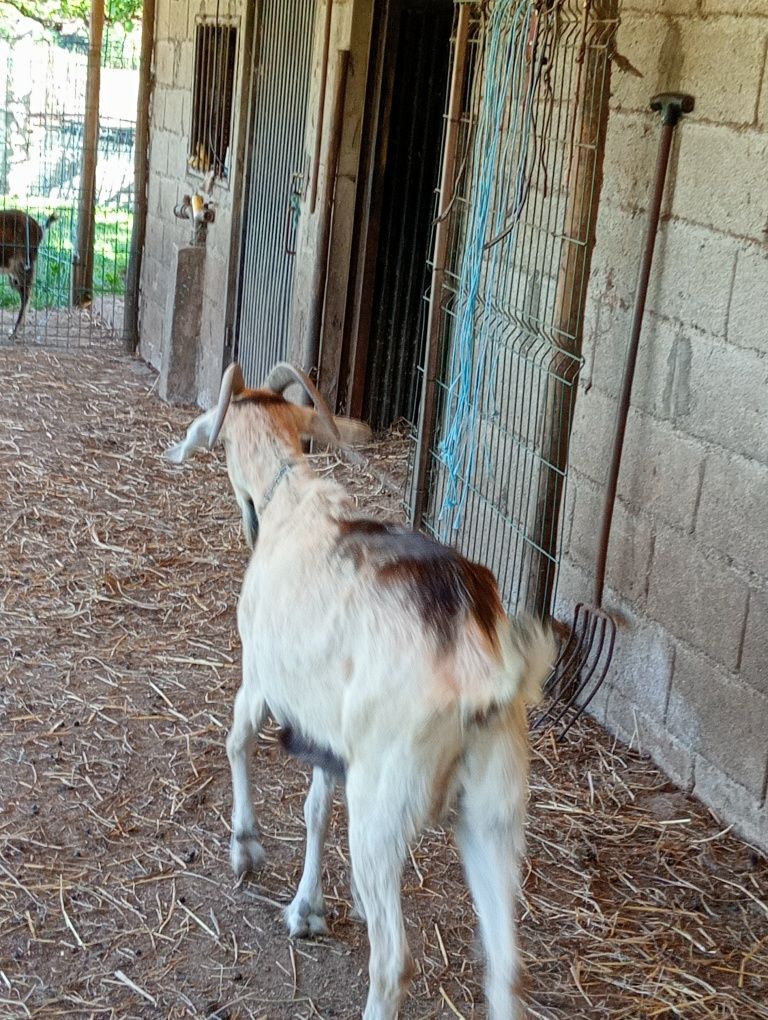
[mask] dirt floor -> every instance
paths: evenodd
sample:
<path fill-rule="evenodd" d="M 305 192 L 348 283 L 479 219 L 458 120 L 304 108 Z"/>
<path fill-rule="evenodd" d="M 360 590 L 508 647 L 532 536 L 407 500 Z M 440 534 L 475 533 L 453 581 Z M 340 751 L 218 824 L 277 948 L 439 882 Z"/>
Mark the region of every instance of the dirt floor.
<path fill-rule="evenodd" d="M 262 873 L 236 888 L 227 866 L 230 796 L 224 741 L 239 672 L 234 608 L 246 553 L 220 454 L 203 456 L 181 469 L 167 466 L 159 454 L 185 428 L 192 411 L 165 407 L 154 394 L 155 376 L 138 362 L 92 352 L 53 353 L 19 347 L 0 349 L 0 768 L 0 1017 L 137 1018 L 359 1018 L 367 983 L 365 930 L 350 918 L 343 808 L 336 806 L 326 869 L 332 937 L 314 942 L 292 942 L 283 931 L 278 909 L 291 895 L 302 866 L 304 772 L 277 751 L 271 731 L 265 732 L 254 763 L 258 810 L 269 860 Z M 560 747 L 546 736 L 534 746 L 529 849 L 521 928 L 532 1018 L 768 1018 L 768 864 L 700 806 L 674 789 L 648 761 L 585 721 Z M 402 1017 L 484 1017 L 472 914 L 449 835 L 428 831 L 405 867 L 404 908 L 418 972 Z M 319 457 L 317 466 L 346 480 L 367 511 L 394 516 L 397 502 L 366 469 Z"/>

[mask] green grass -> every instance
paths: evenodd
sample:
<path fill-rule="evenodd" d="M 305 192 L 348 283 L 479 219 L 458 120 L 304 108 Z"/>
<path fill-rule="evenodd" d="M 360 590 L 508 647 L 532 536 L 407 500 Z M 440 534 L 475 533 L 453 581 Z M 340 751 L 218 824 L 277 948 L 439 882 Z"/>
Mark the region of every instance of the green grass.
<path fill-rule="evenodd" d="M 36 280 L 30 307 L 35 309 L 65 307 L 70 304 L 73 241 L 76 237 L 77 209 L 71 205 L 57 205 L 43 199 L 27 199 L 16 202 L 11 198 L 6 197 L 0 200 L 5 208 L 23 208 L 42 223 L 52 211 L 57 212 L 59 218 L 51 227 L 39 252 L 37 265 Z M 93 288 L 94 294 L 119 295 L 123 293 L 129 258 L 133 215 L 131 211 L 97 207 L 95 213 L 95 234 Z M 4 275 L 0 277 L 0 308 L 17 308 L 19 300 Z"/>

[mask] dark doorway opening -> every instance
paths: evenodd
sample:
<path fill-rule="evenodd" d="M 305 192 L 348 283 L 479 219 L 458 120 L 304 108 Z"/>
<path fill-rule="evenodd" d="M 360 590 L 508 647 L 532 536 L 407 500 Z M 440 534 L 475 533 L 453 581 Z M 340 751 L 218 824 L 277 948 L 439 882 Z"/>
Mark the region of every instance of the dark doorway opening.
<path fill-rule="evenodd" d="M 401 417 L 414 422 L 421 381 L 420 365 L 425 307 L 424 296 L 429 283 L 429 252 L 433 230 L 449 66 L 453 8 L 452 0 L 390 0 L 380 5 L 375 28 L 367 108 L 368 184 L 361 197 L 358 280 L 359 306 L 353 320 L 353 358 L 349 410 L 362 416 L 376 430 L 385 429 Z"/>

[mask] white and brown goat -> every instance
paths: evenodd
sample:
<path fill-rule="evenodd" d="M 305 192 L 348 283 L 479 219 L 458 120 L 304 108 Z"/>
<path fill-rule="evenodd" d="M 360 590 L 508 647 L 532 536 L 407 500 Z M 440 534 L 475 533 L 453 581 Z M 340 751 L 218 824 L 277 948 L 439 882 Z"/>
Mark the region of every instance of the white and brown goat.
<path fill-rule="evenodd" d="M 367 437 L 367 427 L 351 420 L 334 418 L 307 377 L 288 365 L 277 365 L 261 390 L 246 389 L 237 364 L 225 372 L 217 407 L 199 417 L 166 456 L 176 464 L 223 438 L 229 475 L 253 551 L 237 608 L 244 670 L 227 745 L 233 780 L 231 863 L 236 875 L 258 866 L 262 859 L 248 773 L 248 756 L 267 711 L 281 724 L 285 748 L 315 766 L 305 809 L 307 843 L 304 873 L 285 917 L 292 936 L 326 932 L 320 863 L 335 783 L 342 777 L 346 788 L 354 897 L 368 924 L 370 987 L 363 1020 L 393 1020 L 397 1014 L 410 960 L 401 911 L 401 873 L 409 841 L 453 803 L 458 806 L 457 838 L 479 918 L 487 960 L 486 991 L 490 1020 L 512 1020 L 521 1014 L 515 912 L 524 835 L 528 764 L 526 704 L 536 699 L 554 652 L 551 638 L 536 621 L 508 621 L 492 573 L 422 534 L 357 516 L 351 499 L 339 483 L 317 477 L 302 454 L 302 436 L 341 446 Z M 315 409 L 286 402 L 282 391 L 299 380 L 315 402 Z"/>
<path fill-rule="evenodd" d="M 0 271 L 9 276 L 11 286 L 19 294 L 21 305 L 17 319 L 10 336 L 12 340 L 24 322 L 33 287 L 38 253 L 40 247 L 50 226 L 58 218 L 55 213 L 50 215 L 43 226 L 30 215 L 20 210 L 2 210 L 0 214 Z"/>

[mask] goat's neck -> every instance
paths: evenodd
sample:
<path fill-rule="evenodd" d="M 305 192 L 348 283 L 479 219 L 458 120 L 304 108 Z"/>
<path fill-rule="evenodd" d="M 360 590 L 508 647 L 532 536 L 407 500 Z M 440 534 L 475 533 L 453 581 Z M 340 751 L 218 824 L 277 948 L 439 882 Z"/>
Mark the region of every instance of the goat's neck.
<path fill-rule="evenodd" d="M 351 507 L 351 500 L 345 489 L 333 480 L 319 477 L 300 451 L 286 451 L 282 456 L 273 458 L 270 471 L 260 472 L 259 485 L 251 489 L 252 498 L 258 516 L 260 533 L 277 529 L 290 522 L 300 504 L 313 513 L 326 514 L 334 517 L 343 516 Z"/>

